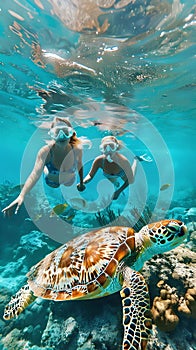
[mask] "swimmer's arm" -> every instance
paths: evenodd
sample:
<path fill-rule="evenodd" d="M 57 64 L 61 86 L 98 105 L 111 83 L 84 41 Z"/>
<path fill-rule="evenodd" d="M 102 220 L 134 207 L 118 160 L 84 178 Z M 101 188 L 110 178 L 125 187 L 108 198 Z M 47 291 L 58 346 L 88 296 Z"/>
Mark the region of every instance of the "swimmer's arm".
<path fill-rule="evenodd" d="M 45 147 L 44 147 L 38 152 L 34 167 L 32 171 L 26 181 L 24 185 L 20 194 L 20 195 L 23 199 L 27 193 L 32 189 L 41 176 L 42 173 L 45 165 L 45 161 L 47 156 L 48 150 L 47 153 Z"/>
<path fill-rule="evenodd" d="M 40 177 L 42 173 L 44 166 L 46 157 L 47 157 L 48 152 L 44 146 L 38 153 L 37 156 L 34 167 L 31 173 L 27 179 L 18 197 L 8 206 L 2 210 L 3 214 L 6 216 L 10 216 L 14 213 L 17 214 L 20 207 L 23 204 L 25 195 L 31 190 Z"/>
<path fill-rule="evenodd" d="M 89 182 L 93 179 L 99 168 L 101 168 L 102 160 L 102 158 L 101 157 L 97 157 L 94 161 L 91 168 L 89 172 L 84 179 L 84 183 L 88 183 Z"/>

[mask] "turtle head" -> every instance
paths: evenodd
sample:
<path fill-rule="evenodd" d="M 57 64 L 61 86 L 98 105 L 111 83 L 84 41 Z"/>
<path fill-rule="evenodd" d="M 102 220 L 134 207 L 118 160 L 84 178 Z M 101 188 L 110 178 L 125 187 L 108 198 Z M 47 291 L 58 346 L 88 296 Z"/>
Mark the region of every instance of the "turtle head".
<path fill-rule="evenodd" d="M 179 245 L 184 241 L 188 234 L 187 228 L 184 223 L 178 220 L 171 219 L 169 220 L 164 220 L 146 225 L 140 231 L 135 234 L 136 240 L 136 245 L 138 249 L 139 254 L 138 255 L 138 260 L 137 265 L 142 266 L 144 262 L 151 258 L 152 256 L 166 252 L 175 248 Z"/>
<path fill-rule="evenodd" d="M 178 220 L 171 219 L 169 220 L 163 220 L 155 223 L 151 223 L 143 227 L 139 232 L 139 234 L 145 247 L 145 244 L 150 247 L 153 248 L 154 254 L 157 254 L 165 252 L 175 248 L 183 242 L 187 236 L 188 233 L 187 228 L 184 223 Z"/>

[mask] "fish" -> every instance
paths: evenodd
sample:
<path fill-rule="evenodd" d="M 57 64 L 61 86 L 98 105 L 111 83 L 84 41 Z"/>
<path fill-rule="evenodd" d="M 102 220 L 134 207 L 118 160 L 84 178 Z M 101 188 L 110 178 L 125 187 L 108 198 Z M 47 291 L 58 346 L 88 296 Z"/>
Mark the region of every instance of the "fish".
<path fill-rule="evenodd" d="M 187 209 L 186 214 L 188 216 L 196 216 L 196 207 L 192 207 L 192 208 Z"/>
<path fill-rule="evenodd" d="M 36 222 L 39 221 L 42 217 L 43 216 L 40 212 L 40 214 L 38 214 L 32 219 Z"/>
<path fill-rule="evenodd" d="M 72 220 L 75 216 L 75 214 L 68 216 L 65 217 L 66 222 L 67 221 L 72 221 Z"/>
<path fill-rule="evenodd" d="M 75 209 L 80 210 L 81 210 L 81 209 L 86 207 L 86 201 L 82 198 L 72 198 L 70 201 L 71 206 Z"/>
<path fill-rule="evenodd" d="M 163 191 L 167 189 L 172 185 L 168 183 L 167 184 L 163 184 L 160 188 L 160 191 Z"/>
<path fill-rule="evenodd" d="M 62 214 L 68 206 L 68 204 L 66 203 L 62 203 L 64 204 L 59 204 L 55 206 L 52 210 L 50 214 L 50 217 L 53 217 L 55 214 L 58 215 Z"/>

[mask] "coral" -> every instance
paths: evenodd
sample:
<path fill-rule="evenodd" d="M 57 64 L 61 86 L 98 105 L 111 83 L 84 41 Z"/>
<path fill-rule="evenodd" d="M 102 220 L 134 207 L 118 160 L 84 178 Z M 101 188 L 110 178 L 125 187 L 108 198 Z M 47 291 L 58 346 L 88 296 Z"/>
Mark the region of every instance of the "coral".
<path fill-rule="evenodd" d="M 115 312 L 121 304 L 119 295 L 112 295 L 109 305 L 106 300 L 102 299 L 85 302 L 80 303 L 80 311 L 78 314 L 78 302 L 53 304 L 46 327 L 42 334 L 41 345 L 46 348 L 50 347 L 54 349 L 61 349 L 90 350 L 97 349 L 101 350 L 110 349 L 117 349 L 121 338 L 121 315 L 119 311 Z M 119 312 L 120 317 L 117 316 Z"/>
<path fill-rule="evenodd" d="M 196 272 L 195 265 L 196 257 L 196 253 L 188 248 L 189 242 L 163 255 L 159 254 L 145 264 L 142 272 L 148 282 L 151 297 L 152 307 L 152 313 L 155 325 L 162 331 L 172 333 L 173 344 L 171 349 L 189 349 L 184 345 L 178 345 L 187 343 L 194 344 L 196 338 L 194 321 L 195 317 L 195 306 L 196 292 L 195 288 Z M 182 338 L 181 329 L 183 328 L 186 335 L 186 340 Z M 192 234 L 190 239 L 192 243 Z M 190 323 L 190 317 L 192 320 Z"/>
<path fill-rule="evenodd" d="M 152 213 L 149 207 L 147 206 L 146 206 L 141 215 L 137 208 L 135 208 L 131 209 L 131 213 L 133 216 L 137 221 L 133 226 L 136 231 L 138 231 L 144 226 L 148 224 L 152 215 Z"/>
<path fill-rule="evenodd" d="M 177 295 L 172 293 L 172 289 L 169 288 L 169 286 L 165 285 L 163 290 L 162 288 L 160 291 L 160 296 L 155 297 L 153 301 L 153 305 L 151 311 L 154 322 L 158 327 L 161 330 L 166 332 L 170 332 L 174 330 L 178 324 L 179 322 L 179 318 L 176 314 L 176 309 L 178 302 L 178 297 Z"/>
<path fill-rule="evenodd" d="M 186 293 L 184 297 L 185 298 L 181 298 L 179 308 L 178 306 L 178 311 L 185 315 L 185 316 L 196 319 L 196 288 L 189 288 Z"/>
<path fill-rule="evenodd" d="M 96 213 L 95 216 L 97 220 L 101 226 L 104 226 L 108 224 L 108 220 L 107 219 L 104 215 L 104 213 L 103 215 L 100 211 Z"/>
<path fill-rule="evenodd" d="M 192 221 L 194 222 L 189 222 L 188 221 L 187 226 L 189 233 L 189 237 L 187 245 L 189 248 L 190 249 L 194 252 L 196 252 L 196 222 Z"/>
<path fill-rule="evenodd" d="M 162 255 L 160 254 L 154 257 L 144 265 L 143 271 L 144 275 L 147 279 L 149 285 L 155 287 L 152 290 L 152 299 L 156 296 L 158 291 L 157 287 L 157 283 L 161 281 L 161 280 L 177 289 L 177 294 L 181 296 L 185 294 L 188 288 L 193 288 L 195 284 L 196 276 L 195 261 L 196 263 L 196 253 L 192 251 L 185 246 L 181 245 L 181 246 L 173 250 Z"/>
<path fill-rule="evenodd" d="M 2 340 L 3 346 L 4 344 L 4 349 L 10 349 L 21 350 L 26 349 L 26 348 L 29 344 L 29 342 L 23 339 L 20 339 L 21 335 L 20 331 L 19 330 L 15 328 L 5 336 Z"/>
<path fill-rule="evenodd" d="M 171 219 L 184 220 L 184 218 L 186 214 L 187 208 L 183 207 L 175 207 L 173 208 L 169 210 L 168 210 L 167 214 L 167 218 Z"/>
<path fill-rule="evenodd" d="M 196 219 L 196 208 L 194 207 L 190 208 L 188 208 L 190 209 L 186 211 L 186 216 L 188 220 L 194 222 Z M 195 227 L 194 228 L 195 230 Z"/>
<path fill-rule="evenodd" d="M 22 285 L 24 283 L 25 279 L 25 274 L 26 274 L 28 270 L 25 264 L 24 263 L 24 257 L 20 257 L 16 262 L 12 261 L 3 266 L 0 266 L 0 296 L 2 292 L 3 293 L 2 288 L 2 286 L 5 290 L 13 292 L 12 293 L 18 289 L 18 285 Z"/>
<path fill-rule="evenodd" d="M 97 220 L 101 226 L 105 226 L 111 224 L 113 224 L 113 221 L 117 219 L 120 214 L 119 210 L 117 214 L 108 206 L 103 212 L 99 211 L 95 214 L 95 216 Z"/>
<path fill-rule="evenodd" d="M 58 349 L 59 348 L 66 344 L 67 346 L 74 343 L 75 346 L 75 339 L 76 335 L 78 332 L 78 327 L 76 322 L 74 318 L 72 317 L 66 318 L 68 319 L 61 321 L 63 322 L 58 322 L 54 317 L 52 312 L 50 312 L 47 325 L 42 335 L 41 344 L 45 346 L 50 346 Z"/>
<path fill-rule="evenodd" d="M 179 297 L 176 293 L 176 289 L 171 287 L 163 282 L 164 281 L 159 281 L 158 285 L 161 289 L 160 290 L 160 296 L 156 296 L 153 301 L 153 305 L 151 310 L 154 322 L 160 330 L 170 332 L 174 330 L 183 316 L 195 319 L 196 317 L 196 288 L 189 288 L 186 292 L 184 296 Z"/>
<path fill-rule="evenodd" d="M 174 330 L 180 321 L 179 317 L 186 316 L 184 317 L 196 318 L 196 289 L 192 288 L 188 289 L 186 293 L 183 297 L 179 298 L 176 293 L 174 288 L 172 288 L 166 284 L 162 286 L 162 282 L 158 285 L 163 287 L 160 291 L 160 296 L 155 297 L 153 301 L 153 305 L 151 310 L 154 322 L 158 327 L 162 331 L 170 332 Z"/>
<path fill-rule="evenodd" d="M 23 258 L 23 266 L 27 265 L 28 267 L 32 266 L 32 261 L 36 262 L 40 259 L 45 255 L 49 253 L 52 249 L 56 248 L 56 244 L 50 241 L 48 237 L 48 236 L 36 230 L 34 230 L 26 234 L 21 236 L 20 241 L 20 245 L 14 250 L 13 254 L 13 258 L 15 261 L 19 261 Z"/>
<path fill-rule="evenodd" d="M 149 350 L 191 350 L 195 349 L 194 345 L 195 345 L 190 333 L 186 328 L 182 327 L 177 327 L 172 333 L 170 332 L 161 332 L 156 325 L 153 325 L 152 330 L 152 335 L 149 340 L 147 348 Z"/>

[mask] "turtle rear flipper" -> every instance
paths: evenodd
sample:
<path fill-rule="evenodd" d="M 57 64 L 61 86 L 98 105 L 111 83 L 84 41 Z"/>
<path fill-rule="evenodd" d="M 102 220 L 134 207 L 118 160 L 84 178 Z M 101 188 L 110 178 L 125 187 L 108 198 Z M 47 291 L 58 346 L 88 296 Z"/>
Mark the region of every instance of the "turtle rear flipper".
<path fill-rule="evenodd" d="M 123 309 L 123 314 L 124 336 L 122 350 L 145 350 L 147 345 L 148 339 L 151 332 L 152 324 L 150 313 L 150 303 L 148 289 L 145 281 L 143 277 L 140 273 L 135 271 L 128 267 L 123 268 L 123 279 L 124 277 L 123 287 L 120 293 L 121 294 Z"/>
<path fill-rule="evenodd" d="M 18 316 L 27 306 L 33 302 L 36 298 L 33 294 L 33 293 L 30 289 L 28 284 L 27 284 L 21 288 L 16 294 L 17 295 L 13 296 L 8 304 L 5 308 L 3 317 L 5 320 L 9 320 L 10 319 Z"/>

